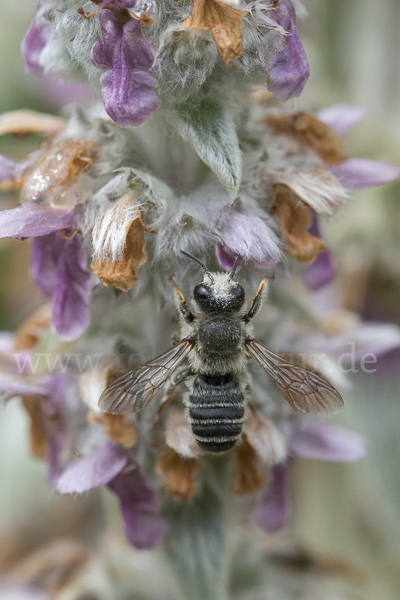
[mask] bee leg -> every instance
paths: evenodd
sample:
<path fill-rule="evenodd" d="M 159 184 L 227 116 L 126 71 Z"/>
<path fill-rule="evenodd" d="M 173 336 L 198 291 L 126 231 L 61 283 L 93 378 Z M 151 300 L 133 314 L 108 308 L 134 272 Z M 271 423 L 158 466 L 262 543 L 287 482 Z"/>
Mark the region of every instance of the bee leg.
<path fill-rule="evenodd" d="M 246 323 L 250 322 L 250 321 L 257 313 L 261 306 L 265 290 L 264 289 L 266 284 L 269 279 L 273 279 L 275 276 L 265 276 L 262 280 L 258 288 L 256 295 L 253 300 L 250 307 L 249 311 L 242 317 L 242 321 Z"/>
<path fill-rule="evenodd" d="M 177 391 L 177 387 L 187 378 L 193 375 L 193 371 L 189 368 L 177 373 L 175 377 L 171 380 L 161 401 L 154 420 L 153 427 L 155 428 L 157 427 L 162 413 L 165 408 L 171 403 L 175 396 Z"/>
<path fill-rule="evenodd" d="M 178 284 L 175 281 L 172 276 L 169 278 L 172 283 L 174 287 L 175 295 L 178 307 L 178 309 L 187 323 L 191 323 L 194 319 L 194 316 L 189 309 L 185 299 L 182 293 L 179 288 Z"/>

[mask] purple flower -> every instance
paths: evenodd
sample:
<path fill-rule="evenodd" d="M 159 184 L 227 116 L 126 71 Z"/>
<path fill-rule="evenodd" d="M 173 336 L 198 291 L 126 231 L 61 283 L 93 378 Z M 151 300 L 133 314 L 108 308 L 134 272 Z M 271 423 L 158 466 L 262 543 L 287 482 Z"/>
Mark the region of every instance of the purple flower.
<path fill-rule="evenodd" d="M 316 116 L 319 120 L 333 129 L 337 134 L 342 136 L 346 134 L 366 116 L 367 110 L 363 107 L 347 105 L 334 105 L 318 112 Z"/>
<path fill-rule="evenodd" d="M 44 72 L 43 67 L 40 63 L 40 55 L 49 40 L 49 35 L 47 29 L 44 27 L 38 27 L 36 24 L 36 19 L 34 19 L 28 29 L 22 42 L 21 49 L 22 56 L 26 66 L 29 71 L 37 75 L 42 75 Z"/>
<path fill-rule="evenodd" d="M 280 259 L 281 255 L 278 238 L 266 222 L 256 215 L 247 214 L 231 209 L 226 209 L 223 213 L 217 228 L 223 243 L 217 244 L 217 257 L 222 267 L 226 270 L 231 270 L 236 256 L 245 262 L 252 261 L 257 268 L 267 269 L 273 266 Z"/>
<path fill-rule="evenodd" d="M 271 469 L 269 477 L 269 482 L 262 495 L 259 506 L 256 513 L 256 520 L 258 525 L 263 529 L 270 533 L 280 530 L 287 522 L 290 516 L 287 464 L 279 464 Z"/>
<path fill-rule="evenodd" d="M 32 278 L 46 299 L 52 300 L 52 314 L 54 327 L 58 335 L 68 341 L 75 339 L 84 331 L 90 322 L 89 299 L 91 285 L 89 272 L 86 268 L 86 255 L 78 234 L 68 241 L 62 237 L 58 230 L 74 227 L 74 212 L 52 208 L 46 205 L 32 202 L 25 202 L 15 208 L 0 211 L 0 237 L 33 237 L 31 256 L 31 274 Z"/>
<path fill-rule="evenodd" d="M 135 7 L 137 0 L 94 0 L 95 4 L 101 8 L 112 8 L 121 9 L 125 8 L 130 9 L 136 8 Z"/>
<path fill-rule="evenodd" d="M 127 464 L 128 458 L 125 451 L 120 447 L 109 442 L 92 454 L 69 464 L 62 473 L 57 482 L 57 488 L 60 493 L 82 493 L 107 484 L 117 476 Z"/>
<path fill-rule="evenodd" d="M 44 395 L 47 393 L 47 389 L 39 382 L 25 376 L 11 373 L 3 373 L 2 371 L 0 381 L 0 392 L 5 394 L 9 397 L 28 395 Z"/>
<path fill-rule="evenodd" d="M 324 252 L 319 253 L 316 259 L 307 269 L 305 279 L 306 284 L 310 290 L 316 291 L 324 287 L 332 282 L 335 274 L 335 268 L 332 255 L 329 249 Z M 315 237 L 321 238 L 322 237 L 317 215 L 313 212 L 313 222 L 308 232 Z"/>
<path fill-rule="evenodd" d="M 62 468 L 61 463 L 63 455 L 69 445 L 69 440 L 65 417 L 69 393 L 76 394 L 77 378 L 69 372 L 64 374 L 50 375 L 41 379 L 42 383 L 47 387 L 47 396 L 44 400 L 44 411 L 42 412 L 43 424 L 43 429 L 47 438 L 48 446 L 47 460 L 48 462 L 48 481 L 54 485 L 60 475 Z"/>
<path fill-rule="evenodd" d="M 306 55 L 297 33 L 295 19 L 295 12 L 291 0 L 281 0 L 274 10 L 270 10 L 268 14 L 277 24 L 284 28 L 287 33 L 284 39 L 282 48 L 277 52 L 273 54 L 270 60 L 269 71 L 268 89 L 280 100 L 285 101 L 292 97 L 296 97 L 300 95 L 309 76 L 310 70 Z"/>
<path fill-rule="evenodd" d="M 125 23 L 119 19 L 118 15 L 111 10 L 103 9 L 100 14 L 100 21 L 102 36 L 100 40 L 94 44 L 91 55 L 92 63 L 97 67 L 104 69 L 111 69 L 103 73 L 100 80 L 103 88 L 103 101 L 106 111 L 114 122 L 121 126 L 136 125 L 142 123 L 152 112 L 160 107 L 160 101 L 156 93 L 157 85 L 157 80 L 150 72 L 154 62 L 154 52 L 151 46 L 142 36 L 140 20 L 132 19 Z"/>
<path fill-rule="evenodd" d="M 329 166 L 330 171 L 336 176 L 344 188 L 351 189 L 360 189 L 380 185 L 397 179 L 400 175 L 400 169 L 397 167 L 388 163 L 368 159 L 358 158 L 353 158 L 337 164 Z"/>
<path fill-rule="evenodd" d="M 329 169 L 337 178 L 345 189 L 360 189 L 379 185 L 390 182 L 396 179 L 400 176 L 400 169 L 397 167 L 388 163 L 362 158 L 353 158 L 333 165 L 329 165 Z M 366 110 L 362 107 L 343 105 L 337 105 L 327 108 L 321 111 L 316 115 L 318 119 L 330 127 L 340 135 L 344 135 L 354 127 L 366 115 Z"/>
<path fill-rule="evenodd" d="M 79 234 L 75 235 L 72 239 L 64 239 L 58 231 L 47 235 L 34 238 L 32 242 L 31 261 L 31 276 L 45 298 L 52 301 L 52 319 L 56 333 L 63 339 L 69 341 L 73 340 L 80 336 L 90 323 L 89 297 L 91 288 L 90 273 L 86 268 L 86 256 Z"/>
<path fill-rule="evenodd" d="M 329 337 L 313 335 L 310 339 L 310 347 L 319 352 L 325 352 L 333 356 L 339 357 L 342 368 L 346 365 L 359 362 L 372 354 L 375 358 L 400 347 L 400 328 L 396 325 L 387 323 L 371 322 L 358 322 L 354 327 L 334 336 Z"/>
<path fill-rule="evenodd" d="M 256 519 L 259 526 L 269 532 L 275 532 L 285 526 L 290 515 L 290 509 L 288 483 L 288 472 L 294 458 L 300 456 L 309 459 L 339 462 L 355 462 L 365 457 L 365 446 L 363 438 L 354 432 L 338 427 L 320 423 L 313 423 L 309 424 L 295 424 L 292 429 L 289 441 L 290 458 L 284 463 L 276 465 L 271 471 L 269 483 L 263 493 L 256 514 Z"/>
<path fill-rule="evenodd" d="M 158 514 L 159 502 L 153 490 L 148 482 L 140 471 L 137 466 L 135 469 L 125 473 L 119 473 L 109 484 L 110 489 L 118 495 L 120 502 L 125 528 L 126 537 L 136 548 L 145 549 L 156 547 L 160 543 L 166 532 L 166 523 Z"/>
<path fill-rule="evenodd" d="M 28 164 L 27 162 L 22 162 L 16 161 L 10 158 L 0 154 L 0 181 L 12 181 L 21 174 L 24 169 Z"/>
<path fill-rule="evenodd" d="M 42 26 L 38 27 L 34 18 L 28 29 L 21 45 L 21 51 L 24 62 L 28 71 L 32 72 L 39 77 L 39 81 L 38 92 L 43 94 L 48 100 L 57 107 L 76 101 L 87 102 L 93 98 L 93 93 L 89 87 L 76 82 L 69 81 L 65 82 L 55 75 L 45 75 L 43 66 L 40 63 L 40 56 L 49 39 L 48 29 Z"/>
<path fill-rule="evenodd" d="M 316 423 L 311 424 L 301 425 L 294 428 L 289 442 L 292 454 L 310 459 L 338 462 L 355 462 L 361 459 L 365 456 L 365 444 L 363 438 L 357 433 L 339 427 L 326 424 Z"/>
<path fill-rule="evenodd" d="M 50 596 L 46 592 L 37 589 L 33 587 L 29 587 L 24 585 L 19 586 L 16 582 L 15 586 L 11 584 L 2 584 L 0 588 L 0 600 L 50 600 Z"/>
<path fill-rule="evenodd" d="M 30 237 L 43 236 L 62 229 L 74 226 L 74 216 L 72 212 L 65 210 L 53 208 L 47 205 L 31 202 L 25 202 L 16 207 L 0 211 L 0 238 L 5 237 L 18 237 L 23 238 Z"/>

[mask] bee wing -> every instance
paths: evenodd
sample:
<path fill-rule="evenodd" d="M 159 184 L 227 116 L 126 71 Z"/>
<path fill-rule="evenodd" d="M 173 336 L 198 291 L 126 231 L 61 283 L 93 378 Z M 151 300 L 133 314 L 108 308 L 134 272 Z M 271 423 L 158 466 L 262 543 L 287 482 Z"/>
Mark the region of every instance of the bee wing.
<path fill-rule="evenodd" d="M 315 372 L 290 363 L 274 353 L 255 339 L 249 339 L 246 343 L 246 348 L 250 355 L 267 373 L 272 379 L 280 392 L 295 411 L 315 414 L 322 413 L 334 413 L 340 411 L 344 405 L 343 399 L 337 390 L 325 379 Z"/>
<path fill-rule="evenodd" d="M 123 414 L 142 410 L 151 400 L 193 348 L 193 339 L 185 338 L 173 347 L 159 356 L 139 366 L 134 370 L 126 372 L 109 385 L 102 394 L 99 400 L 99 407 L 104 412 L 114 414 Z"/>

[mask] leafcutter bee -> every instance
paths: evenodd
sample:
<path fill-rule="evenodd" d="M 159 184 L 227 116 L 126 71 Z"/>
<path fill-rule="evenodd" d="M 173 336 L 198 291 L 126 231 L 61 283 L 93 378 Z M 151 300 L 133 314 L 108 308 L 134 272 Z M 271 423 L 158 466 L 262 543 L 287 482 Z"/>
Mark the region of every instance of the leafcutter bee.
<path fill-rule="evenodd" d="M 169 350 L 117 378 L 101 395 L 99 406 L 105 413 L 122 414 L 143 410 L 169 378 L 171 388 L 185 382 L 189 390 L 184 397 L 189 421 L 197 444 L 204 450 L 211 453 L 221 453 L 232 449 L 240 437 L 245 414 L 245 406 L 250 398 L 250 384 L 247 366 L 249 359 L 253 359 L 265 370 L 283 396 L 295 411 L 318 414 L 339 411 L 343 405 L 343 399 L 337 390 L 327 381 L 315 372 L 290 363 L 274 353 L 253 337 L 252 320 L 259 310 L 266 291 L 268 277 L 264 277 L 251 304 L 247 310 L 244 289 L 235 279 L 237 259 L 231 273 L 211 273 L 200 260 L 184 252 L 187 256 L 199 263 L 204 271 L 203 281 L 195 286 L 193 292 L 193 311 L 189 307 L 178 286 L 173 279 L 177 307 L 180 314 L 181 339 Z M 179 368 L 186 359 L 188 368 Z"/>

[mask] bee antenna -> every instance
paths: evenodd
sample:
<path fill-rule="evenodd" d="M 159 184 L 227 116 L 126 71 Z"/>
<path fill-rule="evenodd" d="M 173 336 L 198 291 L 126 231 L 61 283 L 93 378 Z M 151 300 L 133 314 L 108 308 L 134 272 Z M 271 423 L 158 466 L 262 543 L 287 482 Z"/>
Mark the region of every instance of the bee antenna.
<path fill-rule="evenodd" d="M 205 273 L 210 279 L 214 284 L 214 279 L 212 276 L 212 275 L 206 266 L 202 261 L 190 254 L 182 250 L 181 249 L 181 253 L 192 259 L 198 263 L 199 264 L 200 264 L 203 269 Z"/>
<path fill-rule="evenodd" d="M 232 270 L 228 278 L 228 280 L 232 280 L 235 275 L 239 262 L 239 257 L 236 257 L 235 260 Z"/>

